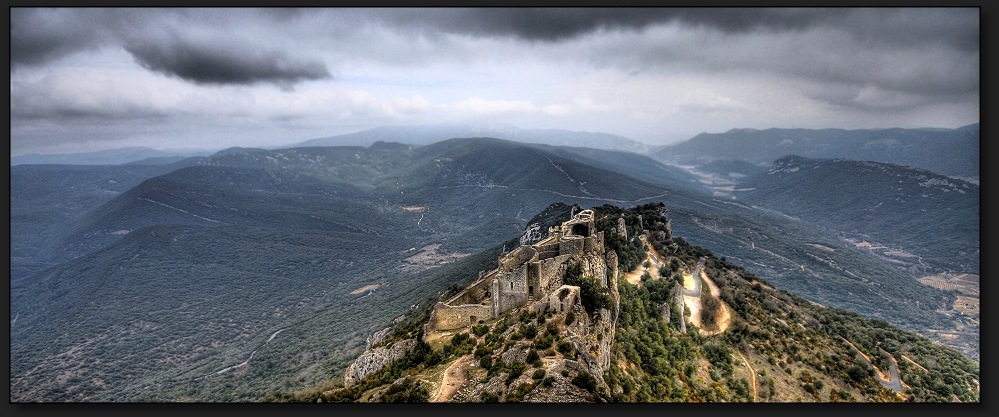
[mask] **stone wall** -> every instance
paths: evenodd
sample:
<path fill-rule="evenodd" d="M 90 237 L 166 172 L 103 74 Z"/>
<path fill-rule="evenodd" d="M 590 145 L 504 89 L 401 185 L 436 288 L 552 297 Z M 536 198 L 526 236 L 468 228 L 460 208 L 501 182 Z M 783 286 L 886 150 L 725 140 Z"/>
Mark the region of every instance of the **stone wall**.
<path fill-rule="evenodd" d="M 455 306 L 467 304 L 479 304 L 490 298 L 491 285 L 491 281 L 495 274 L 485 274 L 484 276 L 461 292 L 457 294 L 450 299 L 443 303 L 450 306 Z"/>
<path fill-rule="evenodd" d="M 470 304 L 452 306 L 442 303 L 438 303 L 433 312 L 427 327 L 428 329 L 445 330 L 454 329 L 467 327 L 478 322 L 478 320 L 489 320 L 492 316 L 492 305 Z"/>
<path fill-rule="evenodd" d="M 559 313 L 566 312 L 572 310 L 574 305 L 580 300 L 580 290 L 578 286 L 563 285 L 554 291 L 547 297 L 546 302 L 549 308 Z"/>
<path fill-rule="evenodd" d="M 538 253 L 538 259 L 540 260 L 549 259 L 559 255 L 559 244 L 557 242 L 549 244 L 534 246 Z"/>
<path fill-rule="evenodd" d="M 584 244 L 583 251 L 587 253 L 593 253 L 602 254 L 605 252 L 604 245 L 603 232 L 599 232 L 593 236 L 584 239 Z"/>
<path fill-rule="evenodd" d="M 493 310 L 496 316 L 510 309 L 518 307 L 526 303 L 528 296 L 527 279 L 528 265 L 522 265 L 521 267 L 508 272 L 499 272 L 493 280 L 492 300 L 494 308 Z"/>
<path fill-rule="evenodd" d="M 564 236 L 559 242 L 559 255 L 575 255 L 577 256 L 582 255 L 584 246 L 585 239 L 577 236 Z"/>
<path fill-rule="evenodd" d="M 521 246 L 505 255 L 502 255 L 499 260 L 500 267 L 499 268 L 500 272 L 507 272 L 512 271 L 520 267 L 537 256 L 537 251 L 533 248 L 529 246 Z"/>
<path fill-rule="evenodd" d="M 573 255 L 560 255 L 556 257 L 539 261 L 539 286 L 541 294 L 549 294 L 557 288 L 562 285 L 562 280 L 566 266 L 565 264 Z"/>

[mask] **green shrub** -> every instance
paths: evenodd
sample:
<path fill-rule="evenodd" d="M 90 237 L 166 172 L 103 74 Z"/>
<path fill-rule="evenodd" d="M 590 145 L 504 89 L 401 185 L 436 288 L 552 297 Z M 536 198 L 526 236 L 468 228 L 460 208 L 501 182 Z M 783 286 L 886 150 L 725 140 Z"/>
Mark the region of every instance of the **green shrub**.
<path fill-rule="evenodd" d="M 538 333 L 538 330 L 536 326 L 532 324 L 528 324 L 521 329 L 522 334 L 525 339 L 532 339 L 536 337 Z"/>
<path fill-rule="evenodd" d="M 473 325 L 472 331 L 476 336 L 481 337 L 487 333 L 488 333 L 489 329 L 490 328 L 486 325 L 482 324 L 474 326 Z"/>
<path fill-rule="evenodd" d="M 546 326 L 546 332 L 551 335 L 556 337 L 559 333 L 559 331 L 558 326 L 554 323 L 548 323 Z"/>
<path fill-rule="evenodd" d="M 546 334 L 536 339 L 533 344 L 534 348 L 542 350 L 550 348 L 554 342 L 554 338 L 552 334 L 546 332 Z"/>
<path fill-rule="evenodd" d="M 574 377 L 571 382 L 572 384 L 585 390 L 592 393 L 596 390 L 596 380 L 593 376 L 588 373 L 583 372 Z"/>
<path fill-rule="evenodd" d="M 509 370 L 510 372 L 508 377 L 506 380 L 507 385 L 516 379 L 521 376 L 526 369 L 526 365 L 522 363 L 515 363 L 509 366 Z"/>
<path fill-rule="evenodd" d="M 533 349 L 531 349 L 528 354 L 526 358 L 526 362 L 530 364 L 533 364 L 540 365 L 540 357 L 537 351 Z"/>
<path fill-rule="evenodd" d="M 389 387 L 387 391 L 377 401 L 381 403 L 413 403 L 428 402 L 429 398 L 429 392 L 425 387 L 407 376 L 400 384 L 395 384 Z"/>
<path fill-rule="evenodd" d="M 610 297 L 608 289 L 603 287 L 595 278 L 587 276 L 583 276 L 582 266 L 577 263 L 567 268 L 562 281 L 567 285 L 571 285 L 580 287 L 580 301 L 587 313 L 592 315 L 596 311 L 601 308 L 609 309 L 612 305 L 612 301 Z"/>

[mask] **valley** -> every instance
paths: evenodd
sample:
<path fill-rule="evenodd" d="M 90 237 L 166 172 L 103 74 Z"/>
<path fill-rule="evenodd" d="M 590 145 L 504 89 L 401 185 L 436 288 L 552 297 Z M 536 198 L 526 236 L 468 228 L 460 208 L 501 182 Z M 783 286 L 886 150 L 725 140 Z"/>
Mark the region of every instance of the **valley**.
<path fill-rule="evenodd" d="M 558 201 L 578 202 L 581 207 L 629 206 L 662 201 L 669 203 L 674 235 L 700 244 L 767 277 L 768 282 L 825 305 L 845 308 L 922 332 L 968 352 L 977 352 L 977 330 L 952 319 L 948 310 L 974 311 L 971 295 L 949 296 L 949 286 L 926 287 L 822 228 L 735 200 L 701 192 L 685 177 L 648 158 L 614 152 L 522 144 L 492 139 L 456 139 L 423 146 L 379 142 L 367 147 L 322 147 L 273 150 L 234 148 L 209 156 L 135 170 L 125 182 L 121 166 L 69 167 L 19 166 L 11 171 L 34 170 L 17 193 L 12 190 L 12 213 L 30 213 L 29 207 L 53 207 L 34 216 L 12 216 L 12 241 L 26 244 L 12 253 L 11 301 L 12 397 L 13 401 L 254 401 L 273 391 L 302 389 L 327 383 L 364 350 L 365 336 L 424 307 L 489 267 L 497 254 L 524 242 L 528 229 L 541 233 L 555 220 L 540 215 L 569 209 Z M 649 255 L 621 260 L 631 271 L 623 281 L 641 285 L 644 271 L 657 281 L 669 257 L 653 247 Z M 734 304 L 722 301 L 714 330 L 701 330 L 705 337 L 722 335 L 738 322 Z M 72 211 L 57 211 L 60 190 L 79 190 L 95 197 Z M 701 294 L 696 291 L 685 297 L 695 326 L 702 327 Z M 724 298 L 723 286 L 703 272 L 707 297 Z M 32 184 L 50 184 L 51 191 L 28 193 Z M 62 176 L 67 170 L 87 170 L 89 176 Z M 641 226 L 630 226 L 629 236 L 643 236 Z M 701 285 L 691 274 L 684 283 Z"/>
<path fill-rule="evenodd" d="M 636 286 L 619 279 L 616 290 L 609 284 L 603 288 L 613 301 L 609 308 L 587 310 L 582 304 L 563 311 L 565 300 L 536 299 L 496 317 L 442 331 L 425 328 L 429 311 L 411 313 L 416 320 L 406 325 L 392 325 L 379 332 L 380 338 L 362 357 L 389 346 L 415 346 L 384 366 L 367 369 L 364 376 L 347 384 L 334 380 L 320 388 L 269 394 L 264 401 L 323 403 L 362 402 L 610 402 L 907 402 L 977 402 L 977 367 L 970 361 L 951 354 L 924 338 L 897 330 L 883 321 L 865 319 L 842 310 L 825 308 L 763 285 L 762 281 L 738 266 L 714 257 L 706 249 L 667 239 L 648 242 L 666 266 L 691 282 L 704 281 L 700 300 L 723 299 L 717 306 L 729 315 L 714 315 L 713 323 L 695 321 L 696 313 L 679 313 L 670 299 L 672 292 L 686 294 L 697 284 L 682 286 L 674 277 L 643 277 Z M 625 234 L 614 219 L 650 219 L 648 224 L 663 224 L 646 205 L 622 212 L 604 205 L 594 211 L 604 237 Z M 597 330 L 596 319 L 615 321 L 610 358 L 601 346 L 584 347 Z M 649 259 L 650 251 L 631 247 L 615 251 L 615 259 Z M 931 361 L 937 369 L 922 367 L 912 355 L 924 355 L 920 362 Z M 906 358 L 905 364 L 899 364 L 894 357 Z M 695 265 L 688 273 L 681 265 Z M 566 272 L 566 281 L 578 272 Z"/>

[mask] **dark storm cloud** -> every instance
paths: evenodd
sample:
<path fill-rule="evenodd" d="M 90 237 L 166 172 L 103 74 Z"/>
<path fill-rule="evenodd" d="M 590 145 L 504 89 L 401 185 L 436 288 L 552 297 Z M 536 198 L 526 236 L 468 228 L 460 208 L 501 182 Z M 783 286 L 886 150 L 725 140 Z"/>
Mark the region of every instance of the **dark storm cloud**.
<path fill-rule="evenodd" d="M 429 32 L 439 31 L 483 36 L 511 36 L 527 40 L 558 41 L 604 29 L 639 30 L 654 24 L 677 23 L 692 27 L 710 28 L 729 35 L 751 32 L 777 32 L 800 31 L 821 26 L 835 26 L 861 39 L 871 41 L 908 44 L 917 44 L 929 41 L 945 43 L 963 50 L 970 50 L 979 48 L 978 11 L 974 8 L 948 9 L 929 9 L 763 8 L 623 8 L 617 9 L 595 8 L 572 9 L 556 8 L 504 8 L 500 9 L 430 9 L 370 10 L 361 12 L 370 19 L 390 22 L 394 26 L 420 27 Z M 273 13 L 277 16 L 295 15 L 293 10 Z"/>
<path fill-rule="evenodd" d="M 130 43 L 124 47 L 141 65 L 151 70 L 179 77 L 186 80 L 202 84 L 251 84 L 267 82 L 285 86 L 301 81 L 330 78 L 331 74 L 323 63 L 317 60 L 293 59 L 285 52 L 277 49 L 263 50 L 253 45 L 211 41 L 199 42 L 172 37 L 167 40 L 144 40 Z"/>
<path fill-rule="evenodd" d="M 83 14 L 73 10 L 49 10 L 12 8 L 10 16 L 10 52 L 11 68 L 41 64 L 74 52 L 95 48 L 104 41 L 102 28 L 91 25 Z"/>
<path fill-rule="evenodd" d="M 827 18 L 825 13 L 777 9 L 658 8 L 627 8 L 621 9 L 477 9 L 466 11 L 470 19 L 455 19 L 452 24 L 461 29 L 473 31 L 480 30 L 486 33 L 511 34 L 525 39 L 550 41 L 573 37 L 600 29 L 641 29 L 651 24 L 677 22 L 695 26 L 703 25 L 728 33 L 737 33 L 762 28 L 782 30 L 799 29 L 809 26 L 815 21 Z"/>
<path fill-rule="evenodd" d="M 28 66 L 36 66 L 79 51 L 107 46 L 123 47 L 138 63 L 148 69 L 201 84 L 243 84 L 270 83 L 285 87 L 301 81 L 330 78 L 331 74 L 321 60 L 294 56 L 277 47 L 269 46 L 251 36 L 260 24 L 292 18 L 296 13 L 284 18 L 279 11 L 264 12 L 250 11 L 162 9 L 11 9 L 11 71 Z M 240 24 L 248 24 L 237 37 L 232 28 Z M 178 35 L 189 31 L 203 33 L 200 37 Z M 241 36 L 248 29 L 250 36 Z"/>

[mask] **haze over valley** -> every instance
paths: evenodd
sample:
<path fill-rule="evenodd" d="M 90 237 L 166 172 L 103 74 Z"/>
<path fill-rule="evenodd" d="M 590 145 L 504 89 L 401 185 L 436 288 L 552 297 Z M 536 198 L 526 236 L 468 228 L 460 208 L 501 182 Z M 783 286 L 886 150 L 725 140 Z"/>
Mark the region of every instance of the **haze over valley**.
<path fill-rule="evenodd" d="M 161 9 L 15 9 L 11 11 L 10 322 L 10 402 L 840 402 L 980 402 L 980 226 L 979 9 Z"/>

